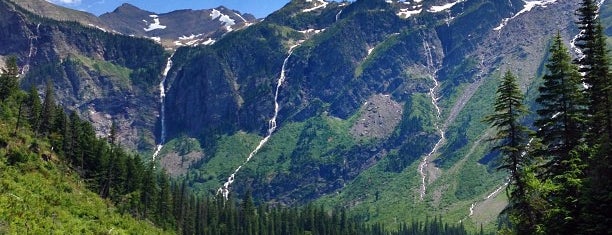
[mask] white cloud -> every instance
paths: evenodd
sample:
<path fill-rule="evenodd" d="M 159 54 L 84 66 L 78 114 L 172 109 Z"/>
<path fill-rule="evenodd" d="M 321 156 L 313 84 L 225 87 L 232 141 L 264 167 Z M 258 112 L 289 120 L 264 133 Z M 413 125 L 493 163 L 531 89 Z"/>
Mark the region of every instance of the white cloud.
<path fill-rule="evenodd" d="M 49 2 L 60 4 L 65 4 L 76 5 L 81 4 L 81 0 L 46 0 Z"/>

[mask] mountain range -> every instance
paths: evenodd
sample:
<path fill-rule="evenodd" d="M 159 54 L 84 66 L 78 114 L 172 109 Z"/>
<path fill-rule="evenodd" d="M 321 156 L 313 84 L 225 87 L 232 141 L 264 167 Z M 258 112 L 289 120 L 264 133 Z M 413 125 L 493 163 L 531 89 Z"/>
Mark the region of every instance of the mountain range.
<path fill-rule="evenodd" d="M 322 0 L 294 0 L 262 20 L 224 7 L 207 10 L 181 10 L 163 14 L 148 12 L 126 4 L 100 17 L 59 7 L 40 0 L 17 1 L 0 0 L 0 60 L 15 54 L 22 72 L 22 88 L 33 86 L 40 90 L 48 83 L 52 84 L 63 107 L 92 122 L 99 136 L 108 136 L 113 122 L 117 125 L 121 145 L 141 154 L 145 160 L 157 162 L 171 175 L 183 178 L 193 190 L 205 195 L 242 195 L 249 190 L 257 200 L 279 205 L 302 205 L 311 202 L 325 206 L 349 208 L 365 221 L 394 224 L 398 218 L 419 218 L 444 214 L 444 220 L 463 223 L 474 229 L 481 225 L 492 228 L 505 205 L 506 173 L 495 171 L 500 156 L 490 152 L 491 129 L 480 121 L 490 111 L 501 76 L 507 69 L 518 75 L 521 88 L 533 106 L 552 36 L 558 32 L 569 46 L 579 31 L 575 25 L 577 2 L 568 0 L 523 1 L 519 0 L 359 0 L 352 2 L 330 2 Z M 605 25 L 610 21 L 610 3 L 602 1 L 601 17 Z"/>

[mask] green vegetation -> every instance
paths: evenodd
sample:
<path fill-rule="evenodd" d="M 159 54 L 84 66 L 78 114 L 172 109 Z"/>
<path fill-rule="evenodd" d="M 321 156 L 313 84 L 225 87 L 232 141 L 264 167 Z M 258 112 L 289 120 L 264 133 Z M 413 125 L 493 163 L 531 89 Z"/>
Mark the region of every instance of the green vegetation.
<path fill-rule="evenodd" d="M 510 192 L 510 215 L 512 220 L 519 221 L 520 226 L 517 229 L 519 234 L 527 234 L 534 231 L 536 225 L 535 221 L 537 215 L 534 213 L 526 199 L 528 191 L 527 186 L 526 168 L 530 163 L 525 153 L 527 146 L 529 133 L 528 128 L 520 123 L 522 117 L 527 113 L 527 109 L 522 105 L 524 97 L 518 87 L 515 76 L 507 70 L 497 91 L 497 96 L 494 106 L 494 112 L 486 117 L 484 122 L 489 123 L 498 130 L 491 140 L 499 143 L 493 149 L 501 152 L 504 157 L 501 164 L 498 169 L 503 169 L 510 172 L 510 178 L 511 186 L 516 188 Z"/>
<path fill-rule="evenodd" d="M 161 234 L 170 233 L 155 227 L 149 222 L 135 219 L 131 216 L 120 212 L 110 201 L 104 200 L 88 189 L 78 175 L 71 171 L 68 166 L 58 161 L 58 157 L 49 148 L 48 144 L 37 139 L 32 139 L 29 135 L 20 133 L 16 138 L 4 128 L 0 136 L 3 142 L 10 138 L 17 141 L 7 141 L 11 147 L 10 154 L 19 154 L 22 162 L 12 165 L 7 165 L 6 149 L 0 150 L 0 233 L 19 234 L 33 233 L 42 234 L 50 232 L 71 234 L 82 233 L 105 234 L 126 234 L 130 233 L 145 234 Z M 37 146 L 43 153 L 31 151 L 27 146 Z"/>
<path fill-rule="evenodd" d="M 505 231 L 521 234 L 604 234 L 609 233 L 611 195 L 610 180 L 611 157 L 610 138 L 612 131 L 612 107 L 610 103 L 612 96 L 609 66 L 609 56 L 601 25 L 597 17 L 597 7 L 595 1 L 583 0 L 578 10 L 579 19 L 578 26 L 584 31 L 578 38 L 576 45 L 585 54 L 572 65 L 571 57 L 559 34 L 554 38 L 542 84 L 539 88 L 537 116 L 534 125 L 538 130 L 531 140 L 526 139 L 523 125 L 519 124 L 520 115 L 512 111 L 519 109 L 522 101 L 520 91 L 514 88 L 512 92 L 499 93 L 494 114 L 488 116 L 487 121 L 497 127 L 498 145 L 506 164 L 501 167 L 508 170 L 512 177 L 510 183 L 510 205 L 506 210 L 509 220 Z M 515 102 L 513 109 L 509 105 L 501 106 L 506 100 Z M 498 91 L 506 90 L 503 82 Z"/>
<path fill-rule="evenodd" d="M 123 89 L 129 89 L 131 84 L 130 82 L 130 78 L 132 71 L 131 69 L 111 63 L 106 61 L 90 59 L 90 58 L 80 55 L 74 56 L 75 60 L 81 63 L 87 67 L 95 70 L 99 72 L 105 76 L 110 76 L 118 78 L 119 80 L 118 84 L 122 85 Z"/>

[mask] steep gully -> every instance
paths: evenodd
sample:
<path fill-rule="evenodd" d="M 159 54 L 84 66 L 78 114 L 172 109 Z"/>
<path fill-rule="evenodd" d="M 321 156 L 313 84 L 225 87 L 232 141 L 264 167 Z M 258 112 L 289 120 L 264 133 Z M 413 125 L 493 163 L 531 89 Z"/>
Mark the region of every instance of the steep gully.
<path fill-rule="evenodd" d="M 174 55 L 173 53 L 167 60 L 166 66 L 162 73 L 162 77 L 161 81 L 159 85 L 160 95 L 160 118 L 160 137 L 159 142 L 156 147 L 156 149 L 152 157 L 152 161 L 154 162 L 159 154 L 165 143 L 166 134 L 165 119 L 165 103 L 166 89 L 165 85 L 168 73 L 172 67 L 173 63 L 172 59 Z"/>
<path fill-rule="evenodd" d="M 287 57 L 284 60 L 281 68 L 281 72 L 278 80 L 275 92 L 274 101 L 274 112 L 273 116 L 269 121 L 269 127 L 267 135 L 263 138 L 252 152 L 248 156 L 244 162 L 234 170 L 234 172 L 230 175 L 225 183 L 217 190 L 217 194 L 221 194 L 225 199 L 228 199 L 230 191 L 230 187 L 235 180 L 236 174 L 240 171 L 242 167 L 246 165 L 262 147 L 266 144 L 273 133 L 277 127 L 277 121 L 278 113 L 280 110 L 280 106 L 278 102 L 278 98 L 280 89 L 284 82 L 286 78 L 286 67 L 287 63 L 293 52 L 296 47 L 300 46 L 303 41 L 299 41 L 298 43 L 290 47 Z"/>

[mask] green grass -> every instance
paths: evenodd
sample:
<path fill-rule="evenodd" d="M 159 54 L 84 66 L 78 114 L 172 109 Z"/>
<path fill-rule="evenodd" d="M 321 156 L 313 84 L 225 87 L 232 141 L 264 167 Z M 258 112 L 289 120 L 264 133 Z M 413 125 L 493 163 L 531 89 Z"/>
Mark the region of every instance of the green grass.
<path fill-rule="evenodd" d="M 6 148 L 0 148 L 0 234 L 47 234 L 51 232 L 59 234 L 163 234 L 168 233 L 157 228 L 150 222 L 137 220 L 127 214 L 122 214 L 108 201 L 102 199 L 96 194 L 88 190 L 84 182 L 55 155 L 47 141 L 33 138 L 34 134 L 23 130 L 14 135 L 11 128 L 15 122 L 10 118 L 8 122 L 0 121 L 0 142 L 8 144 Z M 50 160 L 46 161 L 42 159 L 43 155 L 50 156 Z"/>
<path fill-rule="evenodd" d="M 233 172 L 238 167 L 244 163 L 250 153 L 257 145 L 262 138 L 260 136 L 253 134 L 248 134 L 241 131 L 230 136 L 223 136 L 218 139 L 218 143 L 213 156 L 206 159 L 204 164 L 195 173 L 201 180 L 193 184 L 194 190 L 202 192 L 213 192 L 221 186 Z"/>
<path fill-rule="evenodd" d="M 87 67 L 96 71 L 97 71 L 103 75 L 113 78 L 118 79 L 116 84 L 120 84 L 124 88 L 126 89 L 131 87 L 130 77 L 132 70 L 128 68 L 114 64 L 110 62 L 106 61 L 91 59 L 91 58 L 79 55 L 72 57 Z"/>

